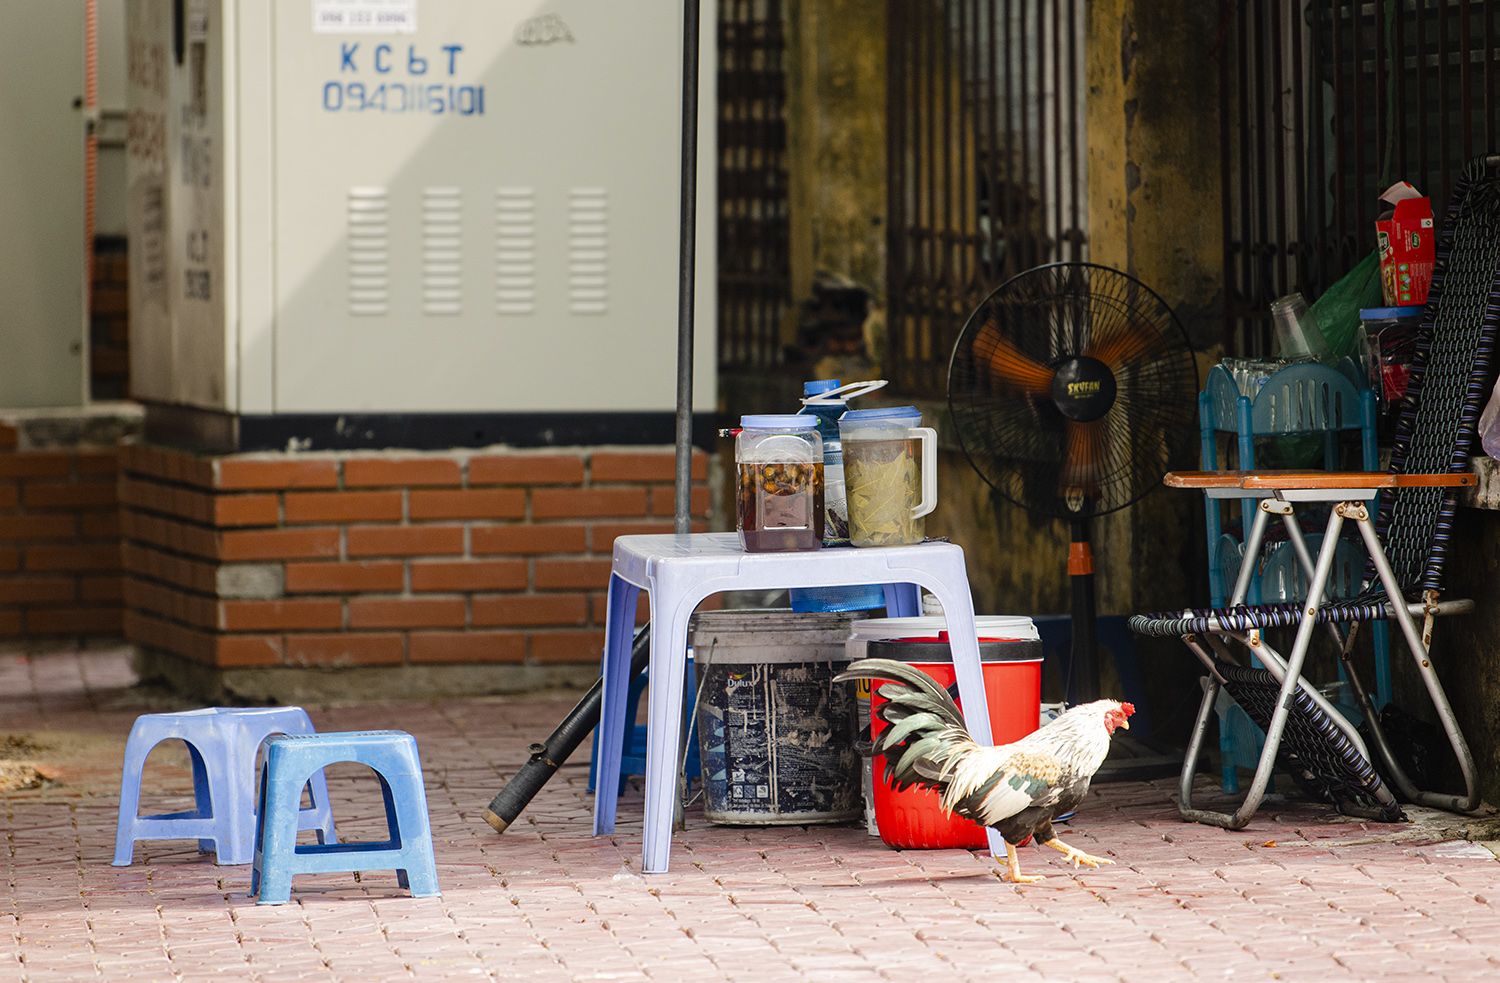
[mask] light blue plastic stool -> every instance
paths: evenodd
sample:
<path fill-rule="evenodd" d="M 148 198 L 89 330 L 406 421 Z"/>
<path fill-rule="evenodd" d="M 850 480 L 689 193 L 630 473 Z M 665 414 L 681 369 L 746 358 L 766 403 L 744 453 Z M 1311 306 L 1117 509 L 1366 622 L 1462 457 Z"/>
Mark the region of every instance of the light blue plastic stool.
<path fill-rule="evenodd" d="M 315 727 L 301 707 L 233 708 L 214 707 L 190 711 L 143 715 L 136 720 L 127 741 L 122 775 L 114 866 L 131 865 L 135 840 L 198 838 L 200 851 L 214 850 L 218 865 L 251 864 L 255 845 L 255 763 L 263 739 L 274 734 L 315 734 Z M 191 757 L 196 805 L 194 810 L 138 817 L 143 770 L 147 757 L 157 744 L 170 738 L 185 741 Z M 312 806 L 298 813 L 299 828 L 318 829 L 327 840 L 336 839 L 323 772 L 309 775 Z"/>
<path fill-rule="evenodd" d="M 387 730 L 276 737 L 268 741 L 263 767 L 251 889 L 259 904 L 282 904 L 290 900 L 291 879 L 296 874 L 395 869 L 400 886 L 409 889 L 413 897 L 439 897 L 432 838 L 422 774 L 415 739 L 404 731 Z M 332 763 L 355 762 L 369 766 L 380 779 L 390 839 L 380 842 L 297 844 L 297 813 L 302 788 L 312 774 Z"/>

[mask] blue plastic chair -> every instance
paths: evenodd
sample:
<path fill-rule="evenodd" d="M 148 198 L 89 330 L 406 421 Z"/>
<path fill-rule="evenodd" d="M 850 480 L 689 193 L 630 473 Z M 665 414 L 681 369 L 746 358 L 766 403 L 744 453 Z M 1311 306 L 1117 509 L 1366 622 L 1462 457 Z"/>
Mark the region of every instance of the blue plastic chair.
<path fill-rule="evenodd" d="M 255 777 L 256 756 L 265 737 L 277 734 L 315 734 L 315 727 L 301 707 L 233 708 L 215 707 L 189 711 L 143 715 L 136 720 L 127 740 L 121 785 L 114 866 L 131 865 L 135 840 L 198 839 L 200 851 L 214 851 L 218 865 L 251 864 L 256 830 Z M 148 755 L 159 743 L 172 738 L 184 741 L 190 754 L 194 781 L 195 809 L 147 816 L 138 816 L 143 770 Z M 299 809 L 296 820 L 300 829 L 317 829 L 329 840 L 336 838 L 323 773 L 319 770 L 306 776 L 312 802 L 309 809 Z"/>
<path fill-rule="evenodd" d="M 263 769 L 251 891 L 259 904 L 281 904 L 289 901 L 292 878 L 295 874 L 395 869 L 400 886 L 409 889 L 413 897 L 439 896 L 431 830 L 422 775 L 415 739 L 407 732 L 390 730 L 276 737 L 268 741 Z M 333 843 L 319 835 L 319 843 L 298 845 L 296 815 L 301 791 L 309 776 L 330 764 L 355 761 L 374 770 L 381 784 L 389 836 L 384 842 Z"/>

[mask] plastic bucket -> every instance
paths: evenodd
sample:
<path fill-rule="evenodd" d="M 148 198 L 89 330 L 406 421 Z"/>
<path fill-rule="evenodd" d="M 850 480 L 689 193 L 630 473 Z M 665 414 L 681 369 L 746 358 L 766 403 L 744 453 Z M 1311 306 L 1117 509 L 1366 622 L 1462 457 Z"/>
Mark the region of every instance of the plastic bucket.
<path fill-rule="evenodd" d="M 987 702 L 994 742 L 1000 744 L 1015 741 L 1036 730 L 1039 725 L 1042 658 L 1041 642 L 1033 639 L 993 640 L 981 636 L 980 645 Z M 892 847 L 932 849 L 945 848 L 980 849 L 987 845 L 986 829 L 971 821 L 942 811 L 937 791 L 912 787 L 898 793 L 886 781 L 886 763 L 883 756 L 875 760 L 873 799 L 880 839 Z M 942 686 L 950 686 L 956 681 L 949 645 L 945 639 L 876 641 L 868 644 L 868 657 L 897 659 L 908 663 L 930 675 Z M 877 716 L 872 721 L 872 736 L 877 736 L 886 726 Z M 877 685 L 871 698 L 872 711 L 882 703 Z"/>
<path fill-rule="evenodd" d="M 855 747 L 858 723 L 854 686 L 831 681 L 847 662 L 844 645 L 852 618 L 848 614 L 757 610 L 705 612 L 693 617 L 690 633 L 700 690 L 696 711 L 705 818 L 716 824 L 740 825 L 838 823 L 861 816 L 860 757 Z"/>
<path fill-rule="evenodd" d="M 947 628 L 946 618 L 936 615 L 917 617 L 867 619 L 853 622 L 845 646 L 848 659 L 852 662 L 866 657 L 869 643 L 873 641 L 937 636 Z M 1041 637 L 1031 618 L 1023 616 L 980 615 L 975 618 L 979 636 L 1023 640 L 1037 640 Z M 873 760 L 866 758 L 863 763 L 862 791 L 865 803 L 865 817 L 867 832 L 872 836 L 879 835 L 874 805 Z M 859 680 L 857 685 L 859 732 L 863 740 L 868 736 L 870 725 L 870 680 Z"/>

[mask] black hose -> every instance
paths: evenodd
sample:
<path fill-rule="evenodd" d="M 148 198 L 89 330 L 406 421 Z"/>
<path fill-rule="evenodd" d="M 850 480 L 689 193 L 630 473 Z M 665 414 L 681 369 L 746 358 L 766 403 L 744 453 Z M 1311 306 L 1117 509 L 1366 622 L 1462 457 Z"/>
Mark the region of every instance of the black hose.
<path fill-rule="evenodd" d="M 486 822 L 498 832 L 504 832 L 538 793 L 560 766 L 600 722 L 603 694 L 603 681 L 601 677 L 558 726 L 544 743 L 530 745 L 531 757 L 494 797 L 482 814 Z M 649 623 L 638 631 L 633 640 L 628 680 L 632 680 L 648 666 L 650 652 Z"/>

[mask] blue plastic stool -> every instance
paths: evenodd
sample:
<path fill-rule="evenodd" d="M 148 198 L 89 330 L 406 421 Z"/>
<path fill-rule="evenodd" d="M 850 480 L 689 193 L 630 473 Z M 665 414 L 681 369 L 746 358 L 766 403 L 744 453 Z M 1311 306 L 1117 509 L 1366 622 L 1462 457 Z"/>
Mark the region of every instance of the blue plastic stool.
<path fill-rule="evenodd" d="M 388 730 L 277 737 L 268 741 L 263 767 L 251 889 L 259 904 L 282 904 L 290 900 L 291 878 L 296 874 L 395 869 L 400 886 L 409 889 L 413 897 L 439 897 L 432 838 L 422 774 L 415 739 L 404 731 Z M 380 779 L 390 839 L 380 842 L 297 844 L 297 811 L 302 789 L 310 776 L 325 766 L 341 762 L 358 762 L 371 768 Z"/>
<path fill-rule="evenodd" d="M 647 724 L 626 725 L 620 761 L 618 793 L 623 794 L 627 777 L 633 775 L 644 775 L 647 743 Z M 684 763 L 684 769 L 690 780 L 699 775 L 701 770 L 695 720 L 689 726 Z M 649 682 L 649 671 L 643 670 L 631 683 L 627 699 L 627 711 L 632 721 L 638 712 L 639 704 Z M 586 791 L 594 792 L 598 769 L 599 729 L 596 725 L 593 737 L 593 751 Z M 696 694 L 696 684 L 693 661 L 690 656 L 687 662 L 685 685 L 685 693 Z"/>
<path fill-rule="evenodd" d="M 253 861 L 256 823 L 255 806 L 255 758 L 263 740 L 273 734 L 314 734 L 316 729 L 301 707 L 231 708 L 215 707 L 183 712 L 140 715 L 128 736 L 122 775 L 114 866 L 131 865 L 135 840 L 197 838 L 201 852 L 214 851 L 218 865 L 248 864 Z M 191 757 L 196 808 L 189 811 L 138 817 L 143 769 L 150 751 L 162 741 L 175 738 L 186 742 Z M 311 788 L 312 807 L 298 812 L 299 828 L 320 830 L 326 840 L 336 838 L 323 774 L 319 770 L 306 779 Z"/>

